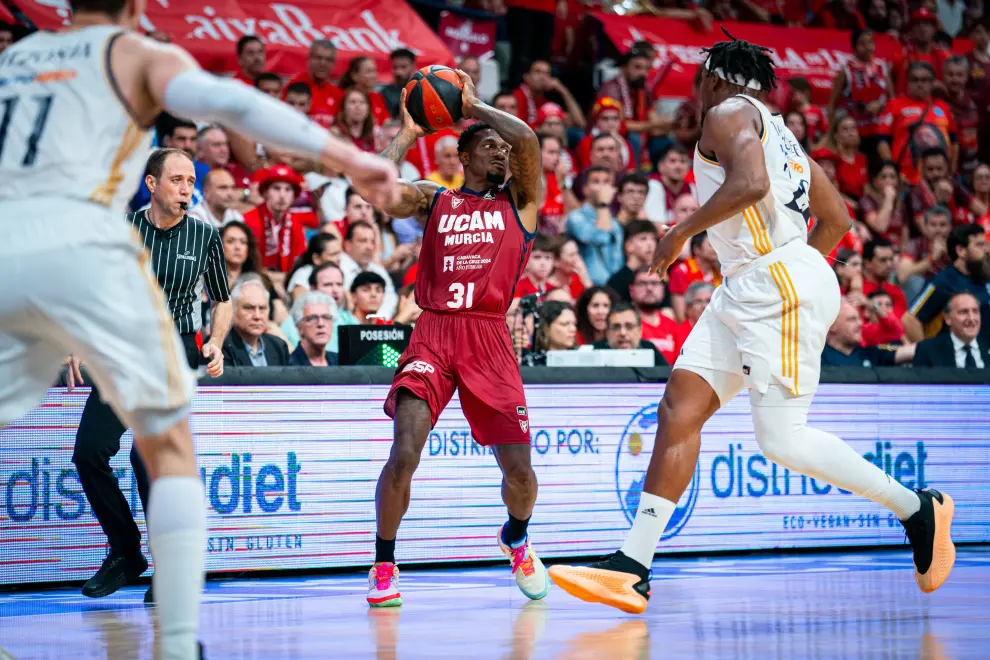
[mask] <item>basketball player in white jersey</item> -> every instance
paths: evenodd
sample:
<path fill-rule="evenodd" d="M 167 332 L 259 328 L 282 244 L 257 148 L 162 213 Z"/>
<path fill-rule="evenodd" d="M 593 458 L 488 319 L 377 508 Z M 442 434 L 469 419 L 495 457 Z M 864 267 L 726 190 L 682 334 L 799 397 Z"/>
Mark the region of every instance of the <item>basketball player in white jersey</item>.
<path fill-rule="evenodd" d="M 721 262 L 724 279 L 684 345 L 659 404 L 657 435 L 632 529 L 620 551 L 589 567 L 552 566 L 549 570 L 552 580 L 566 591 L 586 601 L 604 603 L 635 614 L 644 611 L 650 594 L 649 571 L 658 542 L 697 466 L 703 423 L 746 387 L 749 391 L 755 436 L 764 455 L 781 466 L 873 500 L 894 512 L 904 525 L 913 548 L 916 582 L 924 592 L 934 591 L 947 579 L 956 554 L 949 534 L 954 504 L 949 496 L 933 490 L 911 491 L 864 459 L 838 437 L 807 426 L 808 409 L 819 380 L 820 357 L 828 329 L 838 313 L 841 298 L 837 282 L 825 258 L 851 226 L 845 205 L 819 166 L 808 158 L 779 115 L 772 115 L 759 99 L 775 87 L 776 77 L 767 49 L 742 41 L 717 43 L 708 53 L 702 79 L 703 131 L 693 160 L 701 206 L 692 216 L 668 230 L 658 245 L 653 267 L 663 276 L 691 237 L 705 230 Z M 817 220 L 809 234 L 807 227 L 812 213 Z"/>
<path fill-rule="evenodd" d="M 181 660 L 197 657 L 198 602 L 204 575 L 205 507 L 187 416 L 195 380 L 144 252 L 123 213 L 138 184 L 150 145 L 149 129 L 163 108 L 177 116 L 218 122 L 254 140 L 306 157 L 346 173 L 360 193 L 378 208 L 392 205 L 397 175 L 394 164 L 338 140 L 294 110 L 247 86 L 204 73 L 184 50 L 131 33 L 143 12 L 145 0 L 71 0 L 73 25 L 57 33 L 38 32 L 0 53 L 0 412 L 0 426 L 23 415 L 39 402 L 54 379 L 66 354 L 86 361 L 97 386 L 124 423 L 135 430 L 135 442 L 153 480 L 147 516 L 151 549 L 156 567 L 153 580 L 159 618 L 158 657 Z"/>

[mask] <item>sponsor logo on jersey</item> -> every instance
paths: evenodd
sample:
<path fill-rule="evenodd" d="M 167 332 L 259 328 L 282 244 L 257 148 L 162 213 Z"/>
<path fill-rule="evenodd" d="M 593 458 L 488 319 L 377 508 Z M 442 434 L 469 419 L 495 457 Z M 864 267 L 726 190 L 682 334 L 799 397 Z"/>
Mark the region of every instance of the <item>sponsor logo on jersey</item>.
<path fill-rule="evenodd" d="M 443 259 L 443 268 L 442 272 L 454 271 L 454 256 L 445 256 Z"/>
<path fill-rule="evenodd" d="M 444 246 L 464 245 L 479 243 L 494 243 L 492 231 L 504 231 L 504 221 L 501 211 L 487 212 L 475 211 L 470 214 L 443 214 L 437 226 L 438 233 L 448 235 L 444 237 Z"/>
<path fill-rule="evenodd" d="M 196 261 L 196 257 L 194 255 L 187 253 L 177 254 L 176 257 L 177 259 L 182 260 Z"/>
<path fill-rule="evenodd" d="M 361 330 L 360 335 L 360 340 L 365 341 L 399 341 L 405 338 L 405 333 L 400 329 L 375 329 L 373 330 Z"/>
<path fill-rule="evenodd" d="M 456 197 L 452 197 L 451 201 L 451 205 L 452 209 L 457 209 L 463 201 L 463 198 Z"/>

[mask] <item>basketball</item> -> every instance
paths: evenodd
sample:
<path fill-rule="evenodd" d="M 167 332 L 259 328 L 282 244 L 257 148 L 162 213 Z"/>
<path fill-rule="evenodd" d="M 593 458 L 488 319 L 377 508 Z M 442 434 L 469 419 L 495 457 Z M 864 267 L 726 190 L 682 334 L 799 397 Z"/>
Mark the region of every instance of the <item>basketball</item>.
<path fill-rule="evenodd" d="M 414 73 L 405 87 L 407 108 L 414 121 L 419 125 L 430 130 L 437 130 L 451 126 L 462 118 L 462 85 L 454 69 L 439 65 L 432 65 L 422 68 Z"/>

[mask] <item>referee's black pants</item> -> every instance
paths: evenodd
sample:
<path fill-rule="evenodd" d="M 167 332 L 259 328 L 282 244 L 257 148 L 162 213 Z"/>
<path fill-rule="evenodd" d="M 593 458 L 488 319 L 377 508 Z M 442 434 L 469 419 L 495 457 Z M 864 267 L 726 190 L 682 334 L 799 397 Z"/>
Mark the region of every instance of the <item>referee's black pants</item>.
<path fill-rule="evenodd" d="M 132 557 L 141 553 L 141 536 L 126 499 L 110 466 L 110 461 L 120 450 L 120 439 L 127 430 L 108 404 L 103 401 L 95 384 L 86 402 L 76 435 L 72 461 L 76 466 L 81 484 L 95 515 L 108 539 L 113 556 Z M 136 479 L 141 503 L 146 516 L 150 482 L 147 472 L 136 448 L 131 446 L 130 460 Z M 194 333 L 181 335 L 188 362 L 193 369 L 199 365 L 199 354 Z"/>

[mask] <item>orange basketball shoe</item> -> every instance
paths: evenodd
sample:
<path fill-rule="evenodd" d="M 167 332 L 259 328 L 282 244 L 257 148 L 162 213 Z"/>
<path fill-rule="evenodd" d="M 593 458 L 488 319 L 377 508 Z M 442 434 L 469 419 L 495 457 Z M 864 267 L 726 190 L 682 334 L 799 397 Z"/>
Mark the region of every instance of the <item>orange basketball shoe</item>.
<path fill-rule="evenodd" d="M 585 567 L 558 565 L 550 567 L 549 572 L 551 580 L 569 594 L 587 602 L 597 602 L 617 608 L 625 612 L 637 614 L 642 613 L 646 608 L 651 592 L 649 581 L 649 570 L 620 551 L 618 551 L 600 561 Z"/>
<path fill-rule="evenodd" d="M 933 489 L 915 490 L 921 501 L 921 508 L 907 520 L 902 522 L 912 548 L 916 582 L 921 590 L 926 593 L 934 592 L 944 583 L 953 568 L 956 556 L 956 550 L 951 539 L 951 524 L 954 513 L 954 503 L 951 497 Z"/>

